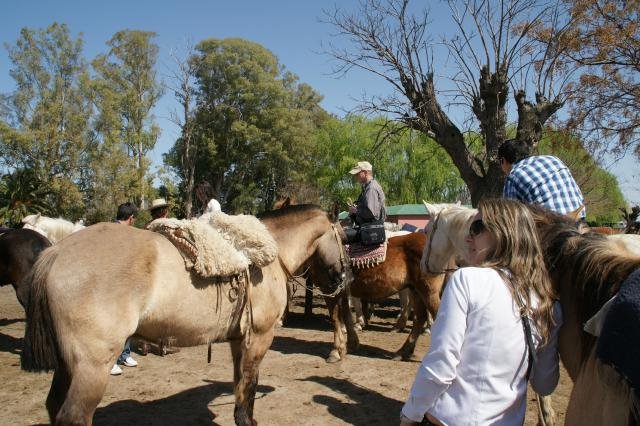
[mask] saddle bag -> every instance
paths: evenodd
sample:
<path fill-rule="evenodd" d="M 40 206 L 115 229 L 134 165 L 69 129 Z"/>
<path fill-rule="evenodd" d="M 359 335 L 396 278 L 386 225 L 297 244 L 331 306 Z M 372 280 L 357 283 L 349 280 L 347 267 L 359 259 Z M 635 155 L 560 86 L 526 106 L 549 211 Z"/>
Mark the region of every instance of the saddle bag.
<path fill-rule="evenodd" d="M 361 244 L 366 245 L 378 245 L 384 243 L 386 240 L 386 236 L 383 222 L 372 222 L 370 223 L 365 223 L 360 226 L 359 235 Z"/>

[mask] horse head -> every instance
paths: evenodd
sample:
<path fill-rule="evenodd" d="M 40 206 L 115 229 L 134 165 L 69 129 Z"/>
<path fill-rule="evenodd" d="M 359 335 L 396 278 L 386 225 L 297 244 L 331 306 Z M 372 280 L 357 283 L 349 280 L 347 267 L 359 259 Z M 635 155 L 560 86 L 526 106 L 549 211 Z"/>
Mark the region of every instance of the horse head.
<path fill-rule="evenodd" d="M 431 204 L 423 201 L 432 218 L 424 229 L 429 241 L 425 247 L 421 261 L 421 268 L 424 273 L 439 274 L 445 272 L 456 263 L 466 263 L 467 251 L 465 240 L 470 223 L 478 210 L 465 207 L 458 204 Z"/>
<path fill-rule="evenodd" d="M 315 252 L 311 259 L 314 269 L 327 276 L 323 281 L 329 283 L 329 289 L 334 295 L 339 293 L 345 289 L 347 284 L 353 280 L 353 276 L 347 254 L 344 245 L 347 240 L 345 232 L 338 222 L 339 209 L 339 205 L 336 201 L 327 216 L 331 224 L 331 229 L 326 232 L 317 240 L 318 244 Z"/>
<path fill-rule="evenodd" d="M 302 264 L 310 262 L 325 274 L 328 291 L 337 294 L 345 288 L 351 278 L 350 268 L 344 247 L 346 236 L 343 230 L 336 220 L 337 216 L 331 213 L 327 213 L 317 206 L 311 205 L 291 205 L 280 209 L 269 211 L 259 214 L 258 218 L 263 221 L 278 243 L 280 250 L 280 256 L 284 266 L 291 272 L 299 268 Z"/>

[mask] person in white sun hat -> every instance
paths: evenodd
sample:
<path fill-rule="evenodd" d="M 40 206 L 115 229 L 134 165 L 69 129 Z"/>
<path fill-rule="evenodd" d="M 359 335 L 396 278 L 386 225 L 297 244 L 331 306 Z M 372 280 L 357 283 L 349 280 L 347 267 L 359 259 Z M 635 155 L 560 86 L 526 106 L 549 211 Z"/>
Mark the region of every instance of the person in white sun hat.
<path fill-rule="evenodd" d="M 167 218 L 169 210 L 169 203 L 163 198 L 153 199 L 149 208 L 149 211 L 152 217 L 152 219 L 146 224 L 144 228 L 147 229 L 151 222 L 157 219 L 162 218 Z"/>

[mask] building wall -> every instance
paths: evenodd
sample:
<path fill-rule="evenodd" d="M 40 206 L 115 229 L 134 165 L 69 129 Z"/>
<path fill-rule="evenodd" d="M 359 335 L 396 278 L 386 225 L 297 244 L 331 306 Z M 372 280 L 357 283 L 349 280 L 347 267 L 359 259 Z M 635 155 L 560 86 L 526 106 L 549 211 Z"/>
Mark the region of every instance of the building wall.
<path fill-rule="evenodd" d="M 417 227 L 422 230 L 427 225 L 429 221 L 426 215 L 422 216 L 412 215 L 400 215 L 396 216 L 388 216 L 387 219 L 388 222 L 397 223 L 400 227 L 406 223 Z"/>

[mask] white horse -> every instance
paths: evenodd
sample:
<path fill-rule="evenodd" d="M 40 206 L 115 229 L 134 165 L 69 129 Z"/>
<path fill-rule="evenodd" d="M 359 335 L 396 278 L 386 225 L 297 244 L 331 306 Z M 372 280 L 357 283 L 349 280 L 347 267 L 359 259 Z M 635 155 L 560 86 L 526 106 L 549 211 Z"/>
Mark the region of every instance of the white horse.
<path fill-rule="evenodd" d="M 425 229 L 428 238 L 428 242 L 421 260 L 421 268 L 424 273 L 438 274 L 447 272 L 452 266 L 468 264 L 468 251 L 465 241 L 473 217 L 477 214 L 477 210 L 456 204 L 434 204 L 423 202 L 431 218 Z"/>
<path fill-rule="evenodd" d="M 29 215 L 22 219 L 23 228 L 33 230 L 48 238 L 51 243 L 55 244 L 63 238 L 72 233 L 85 228 L 82 221 L 74 223 L 61 218 L 52 218 L 43 216 L 39 213 L 37 214 Z"/>

